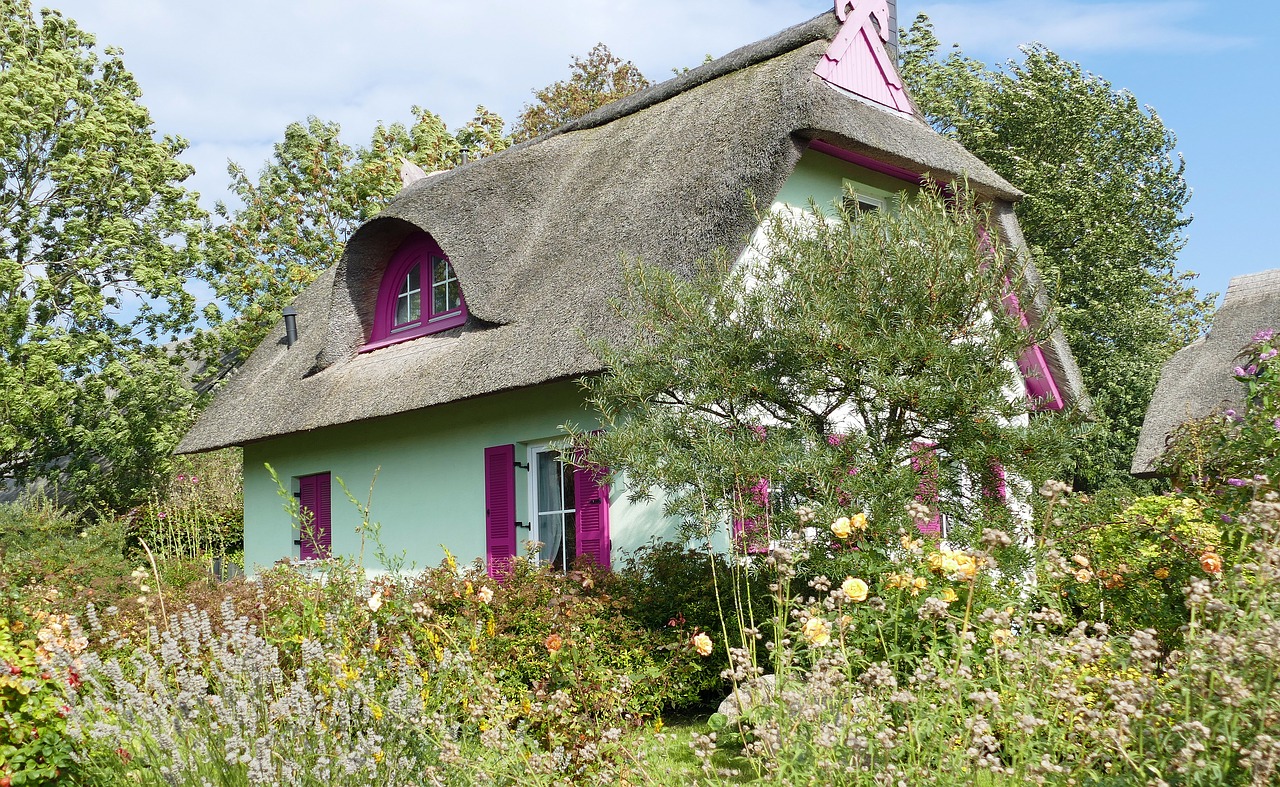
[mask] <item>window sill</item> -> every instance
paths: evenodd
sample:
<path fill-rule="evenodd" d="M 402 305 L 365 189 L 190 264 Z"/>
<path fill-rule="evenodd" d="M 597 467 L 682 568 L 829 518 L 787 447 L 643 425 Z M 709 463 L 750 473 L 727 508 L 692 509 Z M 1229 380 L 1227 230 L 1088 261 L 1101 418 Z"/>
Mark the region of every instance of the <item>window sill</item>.
<path fill-rule="evenodd" d="M 363 353 L 368 352 L 428 335 L 437 333 L 463 325 L 468 317 L 465 308 L 456 312 L 445 314 L 416 326 L 373 340 L 358 348 L 357 353 Z"/>

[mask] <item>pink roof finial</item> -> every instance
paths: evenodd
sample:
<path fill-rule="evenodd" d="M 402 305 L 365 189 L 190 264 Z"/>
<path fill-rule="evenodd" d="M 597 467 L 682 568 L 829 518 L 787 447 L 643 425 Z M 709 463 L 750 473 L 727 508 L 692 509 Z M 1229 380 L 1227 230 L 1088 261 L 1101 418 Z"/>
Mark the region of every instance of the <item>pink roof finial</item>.
<path fill-rule="evenodd" d="M 914 109 L 905 92 L 903 83 L 885 46 L 891 33 L 888 0 L 836 0 L 835 12 L 843 24 L 815 69 L 815 73 L 829 83 L 905 115 L 914 115 Z"/>

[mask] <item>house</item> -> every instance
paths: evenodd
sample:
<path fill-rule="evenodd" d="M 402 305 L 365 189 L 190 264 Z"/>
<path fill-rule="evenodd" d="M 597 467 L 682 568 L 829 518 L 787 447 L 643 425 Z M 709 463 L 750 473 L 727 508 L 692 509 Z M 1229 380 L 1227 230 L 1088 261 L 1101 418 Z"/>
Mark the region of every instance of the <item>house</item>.
<path fill-rule="evenodd" d="M 1280 268 L 1232 278 L 1222 305 L 1215 314 L 1208 333 L 1177 352 L 1164 365 L 1155 391 L 1145 416 L 1131 468 L 1132 474 L 1148 478 L 1158 473 L 1158 463 L 1169 439 L 1182 424 L 1212 415 L 1221 415 L 1230 410 L 1245 410 L 1244 389 L 1234 375 L 1234 369 L 1240 366 L 1239 354 L 1259 332 L 1280 329 Z"/>
<path fill-rule="evenodd" d="M 628 502 L 622 489 L 562 464 L 551 446 L 565 423 L 595 428 L 575 380 L 602 370 L 585 337 L 626 341 L 628 328 L 610 304 L 623 290 L 623 261 L 638 258 L 688 273 L 718 249 L 742 252 L 758 222 L 747 195 L 766 205 L 832 205 L 850 187 L 870 205 L 883 208 L 930 177 L 945 181 L 964 177 L 980 198 L 992 200 L 997 233 L 1030 265 L 1011 206 L 1022 194 L 956 143 L 938 134 L 916 114 L 886 51 L 889 6 L 881 0 L 817 17 L 591 113 L 533 141 L 409 184 L 385 211 L 352 234 L 342 259 L 296 299 L 288 326 L 282 322 L 227 383 L 178 447 L 181 453 L 244 446 L 245 565 L 359 551 L 358 515 L 335 484 L 339 476 L 361 501 L 377 471 L 372 497 L 384 547 L 422 566 L 440 561 L 445 546 L 462 561 L 481 558 L 498 567 L 531 538 L 547 544 L 543 554 L 558 566 L 586 554 L 603 564 L 673 528 L 656 505 Z M 1082 398 L 1080 376 L 1060 334 L 1020 358 L 1030 395 L 1052 410 Z M 314 533 L 303 538 L 286 512 L 264 464 L 269 464 L 315 519 Z M 1022 300 L 1033 323 L 1045 312 L 1044 292 L 1035 283 Z"/>

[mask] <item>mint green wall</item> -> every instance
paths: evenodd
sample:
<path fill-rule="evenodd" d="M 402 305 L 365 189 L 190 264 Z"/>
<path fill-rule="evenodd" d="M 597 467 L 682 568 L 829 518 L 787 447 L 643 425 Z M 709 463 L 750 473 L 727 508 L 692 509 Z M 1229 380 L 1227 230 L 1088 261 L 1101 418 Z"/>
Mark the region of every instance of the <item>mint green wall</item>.
<path fill-rule="evenodd" d="M 774 202 L 807 210 L 812 198 L 828 214 L 833 213 L 834 204 L 843 197 L 846 181 L 858 194 L 883 200 L 890 206 L 895 205 L 901 192 L 916 193 L 920 188 L 915 184 L 906 182 L 813 150 L 805 150 L 796 168 L 784 184 Z"/>
<path fill-rule="evenodd" d="M 332 526 L 334 554 L 360 554 L 359 515 L 336 482 L 340 477 L 359 502 L 368 500 L 375 469 L 380 469 L 372 493 L 371 520 L 381 523 L 380 540 L 389 555 L 405 554 L 406 566 L 434 566 L 443 559 L 446 546 L 462 564 L 483 558 L 485 552 L 483 448 L 495 445 L 516 443 L 516 461 L 526 462 L 527 446 L 561 436 L 560 425 L 569 421 L 588 430 L 597 424 L 594 415 L 585 409 L 576 383 L 561 382 L 459 402 L 381 419 L 302 433 L 250 445 L 244 448 L 245 561 L 248 571 L 297 555 L 296 530 L 263 463 L 270 463 L 290 492 L 296 491 L 296 477 L 325 471 L 332 473 Z M 811 198 L 828 211 L 843 195 L 846 182 L 852 182 L 856 192 L 893 203 L 901 190 L 916 191 L 915 186 L 814 151 L 806 151 L 774 202 L 807 209 Z M 621 556 L 655 537 L 672 535 L 678 523 L 663 517 L 661 499 L 638 505 L 625 500 L 625 480 L 611 489 L 610 516 L 615 565 Z M 516 469 L 517 520 L 528 523 L 526 470 Z M 376 547 L 371 541 L 364 546 L 364 565 L 378 570 Z M 727 549 L 727 538 L 718 538 L 717 548 Z M 517 537 L 522 543 L 529 531 L 521 529 Z"/>
<path fill-rule="evenodd" d="M 596 419 L 584 409 L 576 383 L 564 382 L 470 400 L 372 421 L 329 428 L 258 443 L 245 447 L 245 558 L 248 569 L 268 566 L 284 556 L 297 556 L 296 532 L 264 464 L 269 462 L 285 485 L 299 476 L 328 471 L 334 476 L 332 514 L 334 554 L 356 555 L 360 552 L 359 515 L 335 481 L 340 477 L 360 502 L 366 501 L 375 469 L 380 468 L 372 494 L 371 519 L 381 523 L 381 540 L 389 555 L 406 554 L 407 561 L 420 567 L 440 563 L 445 545 L 462 564 L 484 556 L 484 447 L 515 442 L 517 461 L 525 461 L 524 444 L 542 442 L 562 435 L 559 426 L 567 421 L 591 429 Z M 619 488 L 611 496 L 611 521 L 615 549 L 628 549 L 669 531 L 670 524 L 652 507 L 629 506 Z M 527 523 L 526 470 L 515 469 L 519 520 Z M 373 543 L 365 543 L 365 565 L 380 569 Z"/>

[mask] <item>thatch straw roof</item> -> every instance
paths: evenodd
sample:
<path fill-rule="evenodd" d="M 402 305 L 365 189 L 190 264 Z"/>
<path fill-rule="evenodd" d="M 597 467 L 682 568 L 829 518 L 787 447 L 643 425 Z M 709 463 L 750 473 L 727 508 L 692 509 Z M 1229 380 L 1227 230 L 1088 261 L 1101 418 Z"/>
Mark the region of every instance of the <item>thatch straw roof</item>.
<path fill-rule="evenodd" d="M 920 120 L 881 109 L 827 84 L 812 71 L 840 24 L 829 12 L 589 114 L 555 131 L 492 156 L 410 184 L 385 211 L 354 233 L 338 266 L 326 272 L 296 300 L 300 342 L 286 349 L 280 325 L 222 390 L 179 446 L 179 452 L 194 452 L 388 415 L 602 370 L 582 337 L 625 339 L 626 327 L 608 303 L 622 292 L 623 261 L 636 258 L 686 271 L 721 248 L 736 254 L 757 224 L 747 194 L 768 205 L 813 139 L 944 180 L 966 177 L 975 192 L 1006 206 L 1021 194 L 979 160 Z M 470 320 L 461 328 L 358 354 L 369 334 L 380 277 L 392 251 L 411 233 L 428 232 L 449 255 L 467 301 Z M 1064 343 L 1049 352 L 1058 368 L 1075 369 Z"/>
<path fill-rule="evenodd" d="M 1135 475 L 1150 476 L 1156 474 L 1156 466 L 1169 438 L 1181 424 L 1215 414 L 1223 414 L 1227 409 L 1244 410 L 1244 387 L 1233 377 L 1233 369 L 1239 365 L 1239 353 L 1262 330 L 1280 330 L 1280 268 L 1232 279 L 1222 306 L 1214 316 L 1210 332 L 1181 350 L 1166 362 L 1145 417 L 1131 469 Z"/>

